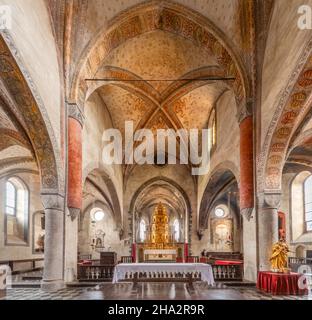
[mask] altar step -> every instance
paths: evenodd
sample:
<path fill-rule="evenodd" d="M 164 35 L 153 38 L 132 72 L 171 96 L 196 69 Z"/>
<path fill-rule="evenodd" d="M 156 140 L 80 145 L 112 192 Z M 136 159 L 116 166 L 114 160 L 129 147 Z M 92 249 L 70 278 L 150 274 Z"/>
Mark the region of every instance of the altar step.
<path fill-rule="evenodd" d="M 103 284 L 103 281 L 86 281 L 88 282 L 81 281 L 77 281 L 75 282 L 71 282 L 66 284 L 67 287 L 70 288 L 81 287 L 85 287 L 89 288 L 91 287 L 93 288 L 99 285 Z M 106 283 L 112 283 L 110 282 L 112 281 L 108 282 Z"/>
<path fill-rule="evenodd" d="M 18 282 L 12 283 L 12 288 L 40 288 L 41 286 L 41 285 L 40 281 L 36 282 L 28 282 L 24 281 L 26 282 Z"/>
<path fill-rule="evenodd" d="M 255 287 L 256 285 L 256 283 L 254 282 L 243 280 L 244 281 L 219 281 L 227 287 Z"/>

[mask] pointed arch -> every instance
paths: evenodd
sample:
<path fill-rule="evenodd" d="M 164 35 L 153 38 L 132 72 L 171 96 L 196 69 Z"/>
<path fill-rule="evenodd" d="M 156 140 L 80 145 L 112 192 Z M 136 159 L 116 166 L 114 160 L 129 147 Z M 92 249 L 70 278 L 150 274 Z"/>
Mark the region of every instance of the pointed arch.
<path fill-rule="evenodd" d="M 26 134 L 32 146 L 38 165 L 40 173 L 42 193 L 64 193 L 64 176 L 62 163 L 59 146 L 57 142 L 49 119 L 43 103 L 29 74 L 24 66 L 21 58 L 13 41 L 8 33 L 3 32 L 0 38 L 0 76 L 7 89 L 6 91 L 3 87 L 0 91 L 0 98 L 4 105 L 4 109 L 9 110 L 19 122 Z"/>

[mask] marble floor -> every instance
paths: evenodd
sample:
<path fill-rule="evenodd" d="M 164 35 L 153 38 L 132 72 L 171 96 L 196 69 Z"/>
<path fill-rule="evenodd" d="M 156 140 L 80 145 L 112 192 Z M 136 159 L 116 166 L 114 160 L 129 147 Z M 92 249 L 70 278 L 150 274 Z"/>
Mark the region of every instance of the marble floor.
<path fill-rule="evenodd" d="M 79 287 L 67 288 L 52 292 L 44 291 L 38 288 L 17 288 L 9 289 L 4 297 L 0 298 L 0 300 L 104 300 L 176 300 L 266 300 L 312 300 L 312 293 L 308 296 L 273 296 L 268 294 L 260 293 L 255 287 L 227 287 L 220 285 L 217 287 L 208 287 L 200 283 L 194 284 L 194 290 L 190 290 L 186 284 L 180 283 L 139 283 L 136 289 L 133 288 L 131 283 L 123 283 L 115 284 L 108 283 L 92 288 L 83 288 Z"/>

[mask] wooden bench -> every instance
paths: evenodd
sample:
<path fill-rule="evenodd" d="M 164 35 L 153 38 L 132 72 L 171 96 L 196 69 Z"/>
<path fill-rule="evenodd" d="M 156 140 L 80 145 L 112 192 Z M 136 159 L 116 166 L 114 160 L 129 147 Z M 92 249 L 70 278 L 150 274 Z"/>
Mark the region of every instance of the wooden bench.
<path fill-rule="evenodd" d="M 34 258 L 32 259 L 12 260 L 8 260 L 0 261 L 0 265 L 6 265 L 10 267 L 12 275 L 13 275 L 30 272 L 40 270 L 44 267 L 40 266 L 40 267 L 35 264 L 38 262 L 40 262 L 44 261 L 44 258 Z M 29 263 L 29 268 L 21 270 L 16 270 L 15 267 L 16 264 L 21 264 L 23 263 Z"/>

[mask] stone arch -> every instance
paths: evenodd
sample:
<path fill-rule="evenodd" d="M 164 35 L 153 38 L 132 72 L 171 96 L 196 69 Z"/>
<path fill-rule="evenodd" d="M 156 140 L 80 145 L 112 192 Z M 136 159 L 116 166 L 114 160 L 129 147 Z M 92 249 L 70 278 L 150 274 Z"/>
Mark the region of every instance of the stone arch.
<path fill-rule="evenodd" d="M 130 203 L 129 210 L 129 217 L 133 218 L 135 214 L 135 207 L 137 200 L 142 192 L 147 188 L 157 182 L 162 182 L 166 183 L 176 189 L 180 194 L 182 196 L 186 211 L 185 214 L 185 221 L 187 224 L 187 231 L 185 228 L 185 237 L 187 237 L 189 245 L 191 245 L 191 237 L 192 215 L 192 210 L 191 203 L 187 194 L 183 188 L 178 184 L 174 181 L 169 178 L 161 176 L 159 176 L 151 179 L 142 184 L 136 191 L 133 196 Z M 130 229 L 129 235 L 131 238 L 133 230 L 133 225 L 131 225 L 129 231 Z M 133 220 L 131 219 L 131 220 L 133 224 Z"/>
<path fill-rule="evenodd" d="M 105 184 L 106 185 L 111 197 L 112 202 L 111 203 L 111 207 L 112 215 L 115 219 L 117 227 L 123 228 L 122 227 L 123 220 L 122 213 L 122 208 L 118 195 L 117 189 L 109 174 L 104 168 L 97 166 L 97 165 L 96 161 L 95 163 L 91 163 L 88 167 L 84 169 L 83 174 L 83 184 L 85 183 L 87 178 L 89 174 L 94 173 L 100 176 Z"/>
<path fill-rule="evenodd" d="M 134 194 L 131 201 L 129 209 L 129 212 L 132 213 L 134 212 L 135 204 L 136 201 L 141 192 L 150 185 L 156 182 L 165 182 L 172 185 L 174 187 L 180 192 L 183 197 L 184 200 L 188 211 L 190 214 L 192 211 L 191 204 L 188 196 L 182 187 L 179 185 L 174 181 L 169 178 L 161 176 L 162 177 L 155 177 L 147 181 L 140 186 Z"/>
<path fill-rule="evenodd" d="M 282 174 L 283 169 L 286 159 L 289 146 L 293 136 L 307 114 L 311 110 L 312 102 L 312 85 L 311 81 L 312 69 L 312 38 L 308 43 L 300 57 L 296 67 L 285 89 L 280 94 L 275 108 L 275 112 L 270 124 L 258 162 L 258 190 L 263 191 L 280 192 L 281 188 Z"/>
<path fill-rule="evenodd" d="M 29 74 L 25 68 L 23 62 L 13 41 L 7 32 L 3 32 L 0 38 L 0 75 L 8 90 L 1 89 L 1 100 L 5 103 L 4 108 L 8 110 L 18 119 L 20 126 L 24 129 L 34 151 L 35 157 L 37 161 L 40 173 L 42 193 L 46 194 L 53 193 L 64 194 L 64 184 L 63 167 L 59 148 L 48 116 L 45 107 Z"/>
<path fill-rule="evenodd" d="M 107 32 L 103 33 L 101 29 L 85 50 L 81 57 L 73 77 L 70 93 L 70 100 L 77 101 L 83 105 L 87 88 L 84 79 L 93 78 L 99 68 L 100 64 L 109 53 L 124 42 L 145 33 L 155 30 L 161 30 L 179 35 L 194 42 L 210 52 L 215 57 L 222 68 L 226 76 L 234 76 L 233 88 L 239 106 L 244 105 L 246 101 L 250 96 L 250 88 L 246 71 L 244 69 L 243 64 L 224 33 L 218 29 L 209 20 L 198 13 L 182 5 L 173 3 L 153 1 L 137 5 L 121 13 L 110 22 Z"/>
<path fill-rule="evenodd" d="M 200 203 L 199 210 L 199 229 L 206 229 L 207 227 L 208 216 L 211 208 L 215 201 L 217 197 L 224 188 L 235 182 L 239 184 L 238 176 L 239 178 L 238 170 L 234 164 L 230 160 L 217 165 L 211 173 L 206 186 Z"/>
<path fill-rule="evenodd" d="M 11 175 L 15 175 L 21 173 L 26 173 L 34 175 L 39 175 L 39 172 L 35 170 L 29 169 L 20 168 L 16 169 L 13 169 L 1 174 L 0 175 L 0 179 L 2 179 L 6 177 Z"/>

